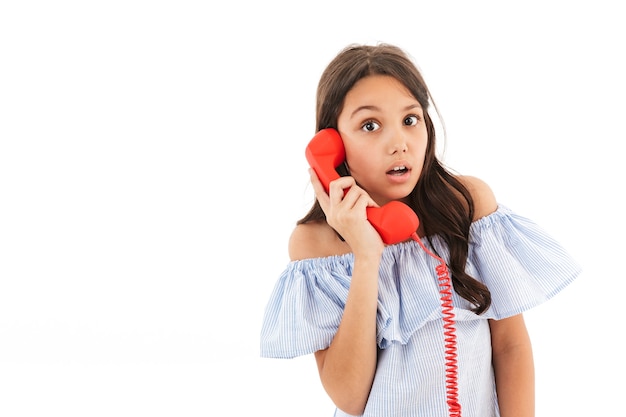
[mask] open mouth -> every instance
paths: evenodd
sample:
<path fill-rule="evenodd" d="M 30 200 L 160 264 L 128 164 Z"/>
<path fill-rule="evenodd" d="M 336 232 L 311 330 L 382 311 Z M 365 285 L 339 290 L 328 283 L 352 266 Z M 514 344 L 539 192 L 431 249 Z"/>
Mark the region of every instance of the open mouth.
<path fill-rule="evenodd" d="M 405 174 L 410 170 L 406 167 L 407 166 L 401 165 L 394 167 L 386 173 L 389 175 L 396 175 L 400 176 Z"/>

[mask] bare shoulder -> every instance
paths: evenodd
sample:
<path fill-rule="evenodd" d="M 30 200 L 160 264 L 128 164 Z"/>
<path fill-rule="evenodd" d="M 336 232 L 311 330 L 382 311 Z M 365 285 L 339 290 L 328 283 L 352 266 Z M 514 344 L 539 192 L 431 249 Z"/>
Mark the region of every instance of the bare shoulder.
<path fill-rule="evenodd" d="M 324 257 L 344 254 L 350 251 L 349 246 L 339 238 L 338 234 L 325 221 L 320 221 L 297 225 L 290 236 L 288 248 L 290 258 L 292 261 L 310 258 Z"/>
<path fill-rule="evenodd" d="M 492 189 L 485 181 L 473 176 L 459 176 L 458 178 L 470 193 L 474 201 L 475 210 L 474 219 L 472 220 L 477 220 L 494 212 L 497 208 L 497 201 Z"/>

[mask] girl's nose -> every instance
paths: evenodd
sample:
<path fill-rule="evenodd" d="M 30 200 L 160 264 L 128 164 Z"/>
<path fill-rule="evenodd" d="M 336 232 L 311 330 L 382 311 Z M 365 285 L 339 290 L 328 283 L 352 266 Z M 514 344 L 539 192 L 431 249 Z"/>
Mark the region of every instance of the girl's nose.
<path fill-rule="evenodd" d="M 405 153 L 408 149 L 407 142 L 402 131 L 393 131 L 390 144 L 390 154 L 400 153 Z"/>

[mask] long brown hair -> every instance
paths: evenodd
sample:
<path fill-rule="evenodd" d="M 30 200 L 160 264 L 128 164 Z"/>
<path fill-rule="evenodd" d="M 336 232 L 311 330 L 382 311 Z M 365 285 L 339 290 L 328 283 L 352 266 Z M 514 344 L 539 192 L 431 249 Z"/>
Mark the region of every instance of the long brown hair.
<path fill-rule="evenodd" d="M 468 190 L 436 157 L 436 138 L 434 125 L 428 112 L 432 99 L 423 77 L 407 55 L 396 46 L 385 44 L 373 45 L 350 45 L 338 54 L 325 69 L 318 84 L 316 114 L 316 131 L 326 128 L 337 128 L 337 121 L 342 109 L 345 97 L 357 81 L 369 75 L 389 75 L 402 82 L 420 104 L 423 110 L 428 134 L 428 141 L 424 163 L 420 178 L 416 186 L 407 198 L 407 203 L 419 216 L 424 233 L 428 240 L 435 235 L 440 236 L 449 248 L 449 266 L 455 291 L 462 297 L 474 305 L 473 311 L 480 314 L 488 309 L 491 303 L 491 294 L 486 286 L 469 275 L 465 271 L 468 253 L 469 232 L 474 213 L 474 203 Z M 325 215 L 316 199 L 310 210 L 297 224 L 325 220 Z M 339 172 L 344 176 L 348 172 Z"/>

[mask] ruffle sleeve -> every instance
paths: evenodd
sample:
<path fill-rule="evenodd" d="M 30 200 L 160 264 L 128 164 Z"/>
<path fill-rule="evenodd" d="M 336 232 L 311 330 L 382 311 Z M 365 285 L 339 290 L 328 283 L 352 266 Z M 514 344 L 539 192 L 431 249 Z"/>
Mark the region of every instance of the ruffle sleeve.
<path fill-rule="evenodd" d="M 352 270 L 352 256 L 343 256 L 309 259 L 291 262 L 279 277 L 265 309 L 261 332 L 261 357 L 290 358 L 312 353 L 328 347 L 339 326 L 348 292 Z"/>
<path fill-rule="evenodd" d="M 522 313 L 550 299 L 575 280 L 581 271 L 581 267 L 561 245 L 541 227 L 532 221 L 501 205 L 496 212 L 474 223 L 471 230 L 471 240 L 468 261 L 468 273 L 485 283 L 492 293 L 492 305 L 483 315 L 488 318 L 501 319 Z"/>

